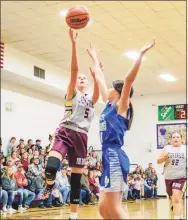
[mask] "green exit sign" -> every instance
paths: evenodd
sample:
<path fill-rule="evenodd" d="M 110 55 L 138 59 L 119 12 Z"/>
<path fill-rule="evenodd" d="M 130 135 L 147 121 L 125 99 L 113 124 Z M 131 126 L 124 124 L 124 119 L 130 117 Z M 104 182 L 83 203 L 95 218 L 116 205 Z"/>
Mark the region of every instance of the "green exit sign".
<path fill-rule="evenodd" d="M 164 106 L 158 106 L 158 120 L 160 121 L 164 121 L 175 120 L 174 114 L 175 110 L 174 105 L 166 105 Z"/>

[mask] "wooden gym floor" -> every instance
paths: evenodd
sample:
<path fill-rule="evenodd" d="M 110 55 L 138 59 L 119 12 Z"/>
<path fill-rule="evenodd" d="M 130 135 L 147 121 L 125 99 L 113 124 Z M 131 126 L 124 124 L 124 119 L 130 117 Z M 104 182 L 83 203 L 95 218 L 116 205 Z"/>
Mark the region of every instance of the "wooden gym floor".
<path fill-rule="evenodd" d="M 160 198 L 162 199 L 156 200 L 152 200 L 144 201 L 146 200 L 141 200 L 138 202 L 131 203 L 129 202 L 125 202 L 123 203 L 123 207 L 128 208 L 129 215 L 130 219 L 173 219 L 173 217 L 172 213 L 169 208 L 169 203 L 168 199 Z M 55 208 L 46 209 L 32 208 L 28 209 L 28 211 L 24 213 L 8 214 L 1 215 L 1 219 L 68 219 L 69 217 L 69 207 L 53 207 Z M 80 207 L 79 212 L 79 219 L 101 219 L 100 214 L 99 214 L 97 205 L 91 206 L 92 205 L 88 206 Z M 186 219 L 186 201 L 184 201 L 184 219 Z"/>

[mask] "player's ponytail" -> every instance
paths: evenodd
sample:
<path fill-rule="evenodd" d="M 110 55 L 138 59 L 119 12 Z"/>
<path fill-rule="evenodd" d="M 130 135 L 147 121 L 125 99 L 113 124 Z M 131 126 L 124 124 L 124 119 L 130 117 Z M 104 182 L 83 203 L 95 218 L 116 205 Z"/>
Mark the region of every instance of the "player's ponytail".
<path fill-rule="evenodd" d="M 128 114 L 129 118 L 128 130 L 130 130 L 132 124 L 134 113 L 133 105 L 132 104 L 130 100 L 129 107 L 129 116 Z M 130 96 L 129 97 L 131 98 L 133 96 L 134 92 L 133 86 L 131 89 Z"/>

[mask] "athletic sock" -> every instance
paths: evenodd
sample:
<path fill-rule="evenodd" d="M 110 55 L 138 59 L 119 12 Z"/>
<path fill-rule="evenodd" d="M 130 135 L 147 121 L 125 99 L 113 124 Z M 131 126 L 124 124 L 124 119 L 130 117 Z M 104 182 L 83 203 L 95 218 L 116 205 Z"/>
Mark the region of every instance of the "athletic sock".
<path fill-rule="evenodd" d="M 176 219 L 180 220 L 181 218 L 181 216 L 174 216 L 174 219 Z"/>
<path fill-rule="evenodd" d="M 78 217 L 78 213 L 70 212 L 70 219 L 73 220 L 77 219 Z"/>

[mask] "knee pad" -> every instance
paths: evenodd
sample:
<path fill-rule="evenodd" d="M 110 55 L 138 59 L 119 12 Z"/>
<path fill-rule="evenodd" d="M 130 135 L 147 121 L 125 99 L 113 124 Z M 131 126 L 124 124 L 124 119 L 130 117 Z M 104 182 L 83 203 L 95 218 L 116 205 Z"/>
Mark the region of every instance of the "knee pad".
<path fill-rule="evenodd" d="M 81 174 L 76 173 L 72 173 L 71 176 L 71 188 L 70 199 L 70 203 L 73 204 L 79 204 L 80 200 L 80 196 L 81 184 L 80 179 L 81 181 Z"/>
<path fill-rule="evenodd" d="M 47 163 L 47 165 L 45 171 L 46 179 L 49 180 L 55 180 L 56 176 L 56 172 L 58 171 L 60 164 L 60 160 L 58 158 L 54 157 L 49 157 Z"/>

